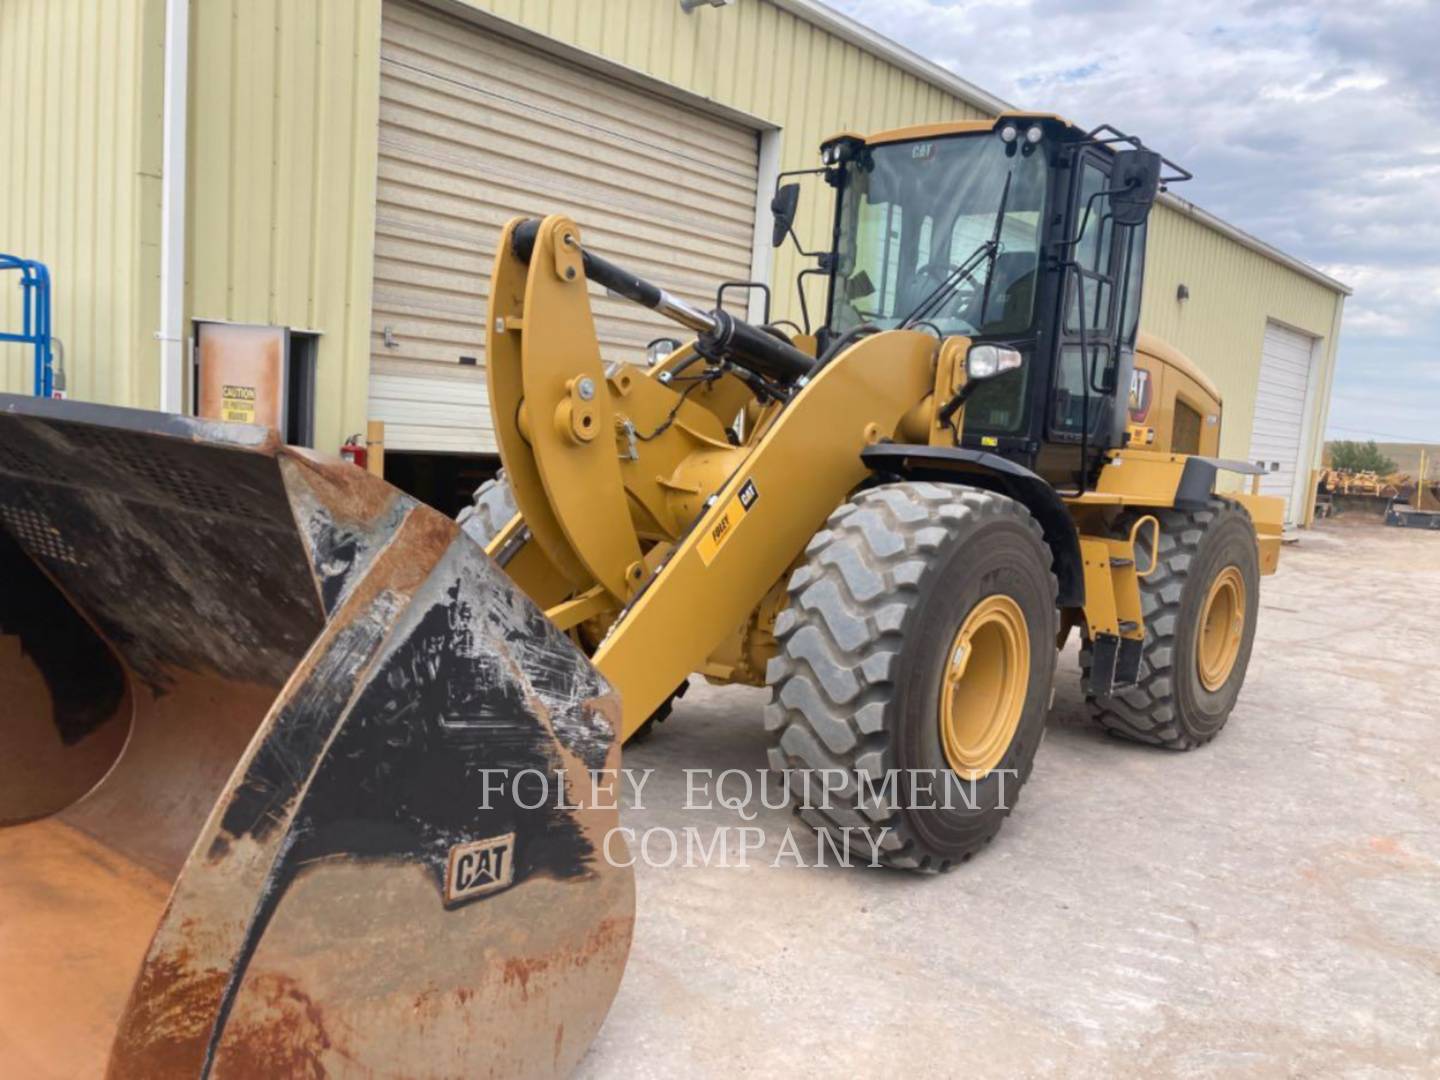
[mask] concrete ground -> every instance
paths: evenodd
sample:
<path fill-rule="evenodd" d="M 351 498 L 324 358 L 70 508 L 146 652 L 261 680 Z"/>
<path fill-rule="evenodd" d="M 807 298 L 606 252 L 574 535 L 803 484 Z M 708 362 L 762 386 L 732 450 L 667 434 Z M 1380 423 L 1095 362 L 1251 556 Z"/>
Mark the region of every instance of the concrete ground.
<path fill-rule="evenodd" d="M 1226 730 L 1211 746 L 1183 755 L 1108 738 L 1086 720 L 1073 644 L 1061 658 L 1057 698 L 1033 776 L 997 841 L 968 865 L 937 879 L 869 869 L 771 867 L 792 818 L 777 809 L 748 824 L 728 810 L 684 811 L 685 768 L 764 769 L 763 691 L 695 687 L 654 739 L 626 753 L 626 766 L 658 770 L 624 823 L 642 830 L 762 826 L 767 840 L 745 868 L 638 868 L 638 929 L 627 973 L 609 1020 L 579 1070 L 582 1077 L 789 1075 L 1340 1076 L 1440 1075 L 1440 684 L 1440 534 L 1350 524 L 1345 518 L 1323 524 L 1283 551 L 1280 573 L 1264 581 L 1258 637 L 1246 687 Z M 813 862 L 814 839 L 797 823 L 797 847 Z M 667 845 L 658 833 L 651 853 L 663 862 Z"/>

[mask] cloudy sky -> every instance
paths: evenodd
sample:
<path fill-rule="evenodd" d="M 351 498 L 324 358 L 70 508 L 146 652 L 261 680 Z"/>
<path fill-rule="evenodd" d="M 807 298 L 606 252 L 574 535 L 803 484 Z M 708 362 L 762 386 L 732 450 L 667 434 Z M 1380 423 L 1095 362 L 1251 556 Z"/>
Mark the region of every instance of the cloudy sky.
<path fill-rule="evenodd" d="M 1086 126 L 1106 122 L 1139 134 L 1196 173 L 1177 193 L 1354 287 L 1356 294 L 1347 301 L 1329 437 L 1440 442 L 1440 0 L 827 0 L 825 2 L 1009 102 L 1064 114 Z"/>

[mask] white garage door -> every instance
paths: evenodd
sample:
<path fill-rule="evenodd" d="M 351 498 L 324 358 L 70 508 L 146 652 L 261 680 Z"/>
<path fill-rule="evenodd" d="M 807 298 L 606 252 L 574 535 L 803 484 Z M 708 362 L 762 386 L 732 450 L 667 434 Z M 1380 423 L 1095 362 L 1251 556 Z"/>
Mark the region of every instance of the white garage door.
<path fill-rule="evenodd" d="M 1302 445 L 1315 338 L 1270 322 L 1266 329 L 1261 360 L 1259 384 L 1249 458 L 1267 470 L 1261 478 L 1261 492 L 1287 499 L 1286 524 L 1292 524 L 1301 508 L 1296 497 L 1297 480 L 1301 471 Z"/>
<path fill-rule="evenodd" d="M 383 26 L 370 415 L 386 422 L 387 447 L 396 450 L 486 453 L 496 450 L 483 381 L 486 304 L 493 251 L 502 225 L 513 216 L 564 212 L 579 223 L 587 246 L 707 309 L 720 282 L 751 277 L 758 159 L 757 133 L 571 64 L 414 4 L 385 3 Z M 673 324 L 591 286 L 602 353 L 608 359 L 639 356 L 648 340 L 676 330 Z"/>

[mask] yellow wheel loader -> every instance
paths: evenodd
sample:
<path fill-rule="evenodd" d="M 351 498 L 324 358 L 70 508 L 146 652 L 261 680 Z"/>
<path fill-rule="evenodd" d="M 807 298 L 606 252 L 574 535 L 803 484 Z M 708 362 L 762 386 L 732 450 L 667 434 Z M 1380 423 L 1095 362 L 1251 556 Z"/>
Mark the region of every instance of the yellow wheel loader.
<path fill-rule="evenodd" d="M 963 861 L 994 836 L 1031 769 L 1065 638 L 1082 634 L 1085 692 L 1101 725 L 1135 739 L 1184 750 L 1213 738 L 1236 703 L 1253 641 L 1260 576 L 1277 565 L 1280 501 L 1217 487 L 1218 474 L 1252 469 L 1219 459 L 1220 395 L 1183 355 L 1137 332 L 1148 213 L 1162 182 L 1188 175 L 1113 128 L 1085 132 L 1054 116 L 1015 115 L 827 140 L 816 175 L 835 191 L 832 249 L 815 256 L 828 296 L 820 325 L 784 325 L 691 307 L 586 248 L 580 226 L 560 215 L 508 224 L 493 270 L 486 363 L 504 470 L 457 525 L 355 468 L 289 447 L 262 429 L 65 402 L 0 398 L 0 971 L 0 1063 L 10 1075 L 554 1075 L 569 1071 L 602 1021 L 622 975 L 633 922 L 633 884 L 612 804 L 579 798 L 696 675 L 769 688 L 770 767 L 792 782 L 797 813 L 820 831 L 874 835 L 888 866 L 935 872 Z M 649 365 L 602 361 L 590 310 L 593 285 L 665 314 L 694 334 Z M 800 189 L 790 181 L 774 197 L 776 244 L 790 237 Z"/>

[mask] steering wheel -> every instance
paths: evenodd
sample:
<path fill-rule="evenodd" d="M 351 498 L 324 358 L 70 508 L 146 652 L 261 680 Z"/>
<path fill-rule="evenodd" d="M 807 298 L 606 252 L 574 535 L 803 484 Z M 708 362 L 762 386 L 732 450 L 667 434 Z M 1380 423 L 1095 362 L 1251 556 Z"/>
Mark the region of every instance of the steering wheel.
<path fill-rule="evenodd" d="M 975 279 L 976 271 L 972 269 L 970 273 L 955 285 L 951 295 L 942 302 L 938 310 L 931 313 L 932 318 L 944 310 L 962 319 L 966 318 L 961 313 L 970 310 L 977 298 L 980 290 Z M 920 276 L 933 283 L 930 291 L 946 282 L 957 268 L 947 263 L 937 260 L 926 264 L 919 269 Z"/>

